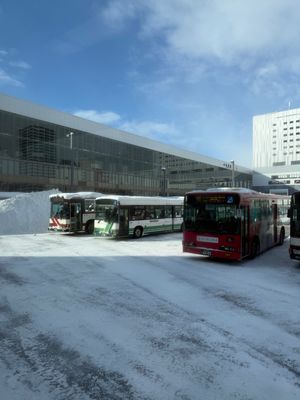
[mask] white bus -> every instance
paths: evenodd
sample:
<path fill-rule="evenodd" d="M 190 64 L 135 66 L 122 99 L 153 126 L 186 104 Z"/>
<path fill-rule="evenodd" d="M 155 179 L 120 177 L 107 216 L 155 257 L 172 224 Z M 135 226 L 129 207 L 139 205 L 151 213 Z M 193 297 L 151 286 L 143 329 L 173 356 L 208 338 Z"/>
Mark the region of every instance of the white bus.
<path fill-rule="evenodd" d="M 78 192 L 76 193 L 64 193 L 54 194 L 49 196 L 51 205 L 50 210 L 50 215 L 48 231 L 67 232 L 85 232 L 89 234 L 92 234 L 94 230 L 95 208 L 95 200 L 103 194 L 95 192 Z"/>
<path fill-rule="evenodd" d="M 132 237 L 139 238 L 144 235 L 154 233 L 162 233 L 182 230 L 183 216 L 183 197 L 156 197 L 134 196 L 104 196 L 96 199 L 96 214 L 94 228 L 94 235 L 101 236 L 105 236 L 117 238 L 122 237 Z"/>

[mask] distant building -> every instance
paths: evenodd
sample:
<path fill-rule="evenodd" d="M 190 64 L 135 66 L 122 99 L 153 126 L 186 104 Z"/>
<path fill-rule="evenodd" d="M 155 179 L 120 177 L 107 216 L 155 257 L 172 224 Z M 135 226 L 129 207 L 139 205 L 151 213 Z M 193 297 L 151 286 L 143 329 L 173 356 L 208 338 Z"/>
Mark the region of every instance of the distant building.
<path fill-rule="evenodd" d="M 63 191 L 91 191 L 121 194 L 146 195 L 179 195 L 194 189 L 205 189 L 212 186 L 223 187 L 232 185 L 232 163 L 219 160 L 181 149 L 84 119 L 2 94 L 0 94 L 0 191 L 33 191 L 57 188 Z M 252 170 L 235 164 L 234 173 L 235 186 L 252 187 Z"/>
<path fill-rule="evenodd" d="M 253 188 L 267 192 L 280 193 L 290 193 L 296 190 L 300 190 L 300 109 L 290 109 L 290 110 L 255 116 L 253 118 L 253 167 L 254 171 L 253 180 Z"/>

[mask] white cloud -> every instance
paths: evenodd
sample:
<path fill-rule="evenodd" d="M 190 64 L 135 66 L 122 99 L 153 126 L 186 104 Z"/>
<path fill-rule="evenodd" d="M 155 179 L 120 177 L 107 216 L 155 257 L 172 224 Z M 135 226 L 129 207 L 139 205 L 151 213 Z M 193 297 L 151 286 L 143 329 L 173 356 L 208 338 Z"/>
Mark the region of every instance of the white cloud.
<path fill-rule="evenodd" d="M 102 21 L 113 30 L 118 30 L 123 28 L 125 23 L 127 19 L 135 17 L 138 10 L 139 9 L 138 2 L 132 2 L 129 0 L 126 1 L 126 3 L 122 0 L 116 0 L 110 3 L 109 1 L 107 8 L 101 8 L 100 16 Z"/>
<path fill-rule="evenodd" d="M 294 55 L 300 33 L 299 15 L 300 9 L 300 3 L 293 0 L 254 0 L 247 2 L 240 0 L 149 0 L 140 0 L 124 2 L 119 0 L 111 0 L 107 8 L 102 11 L 102 15 L 110 25 L 127 26 L 123 23 L 134 16 L 142 18 L 140 33 L 143 37 L 158 39 L 160 44 L 164 43 L 167 50 L 173 53 L 196 60 L 204 59 L 221 63 L 225 65 L 239 65 L 243 68 L 249 64 L 249 58 L 264 57 L 278 58 L 279 54 L 289 52 Z"/>
<path fill-rule="evenodd" d="M 24 84 L 20 81 L 16 79 L 12 76 L 8 75 L 3 69 L 0 69 L 0 85 L 3 86 L 7 86 L 5 85 L 19 87 L 24 87 Z"/>
<path fill-rule="evenodd" d="M 75 114 L 73 115 L 83 118 L 99 123 L 107 124 L 111 124 L 115 123 L 121 119 L 120 115 L 114 112 L 109 111 L 105 112 L 98 112 L 95 110 L 78 110 L 72 113 Z"/>
<path fill-rule="evenodd" d="M 119 129 L 139 135 L 154 139 L 160 141 L 167 141 L 172 135 L 172 139 L 176 138 L 179 134 L 178 130 L 176 129 L 174 125 L 159 122 L 149 121 L 135 121 L 137 120 L 128 121 L 124 120 L 120 115 L 114 112 L 110 111 L 103 112 L 99 112 L 95 110 L 78 110 L 74 112 L 73 111 L 73 115 L 90 120 L 95 122 L 109 125 Z"/>
<path fill-rule="evenodd" d="M 269 54 L 275 49 L 285 50 L 286 48 L 295 49 L 295 41 L 299 37 L 300 27 L 298 16 L 300 9 L 300 4 L 292 0 L 254 0 L 247 2 L 240 0 L 212 0 L 208 1 L 190 0 L 166 0 L 162 2 L 158 0 L 151 0 L 149 6 L 150 12 L 143 27 L 146 34 L 151 35 L 163 32 L 169 47 L 175 51 L 193 58 L 212 57 L 229 64 L 237 62 L 246 56 L 253 56 Z"/>
<path fill-rule="evenodd" d="M 24 69 L 31 69 L 31 65 L 26 62 L 22 61 L 18 61 L 14 62 L 13 61 L 9 62 L 9 64 L 10 66 L 19 68 Z"/>
<path fill-rule="evenodd" d="M 24 70 L 30 69 L 31 67 L 29 64 L 24 61 L 19 61 L 17 62 L 11 61 L 11 56 L 14 51 L 12 50 L 8 51 L 1 49 L 0 52 L 0 60 L 3 67 L 4 68 L 0 68 L 0 85 L 2 86 L 6 85 L 4 86 L 24 87 L 24 83 L 20 80 L 16 78 L 17 74 L 11 73 L 12 68 L 10 67 L 18 68 Z M 14 72 L 16 72 L 15 69 Z"/>
<path fill-rule="evenodd" d="M 118 128 L 126 131 L 157 140 L 161 141 L 165 141 L 166 138 L 170 138 L 170 136 L 174 137 L 174 136 L 178 135 L 178 131 L 173 125 L 169 124 L 150 121 L 127 121 L 120 123 Z"/>

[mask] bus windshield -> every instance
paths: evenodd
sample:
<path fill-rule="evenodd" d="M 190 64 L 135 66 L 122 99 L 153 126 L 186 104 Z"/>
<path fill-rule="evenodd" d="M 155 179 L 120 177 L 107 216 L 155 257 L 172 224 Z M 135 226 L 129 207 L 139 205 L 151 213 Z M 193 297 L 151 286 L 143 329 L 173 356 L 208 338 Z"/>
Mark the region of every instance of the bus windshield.
<path fill-rule="evenodd" d="M 59 218 L 61 219 L 66 218 L 64 219 L 70 218 L 70 208 L 68 203 L 66 202 L 53 202 L 51 203 L 51 207 L 50 216 L 53 217 Z"/>
<path fill-rule="evenodd" d="M 192 231 L 213 233 L 226 234 L 240 234 L 240 225 L 239 210 L 236 204 L 206 204 L 208 203 L 191 204 L 187 203 L 185 209 L 184 222 L 185 220 L 185 229 Z"/>
<path fill-rule="evenodd" d="M 116 205 L 112 204 L 96 204 L 96 215 L 95 220 L 100 220 L 111 223 L 119 221 L 118 220 L 118 215 L 117 211 L 118 209 Z"/>

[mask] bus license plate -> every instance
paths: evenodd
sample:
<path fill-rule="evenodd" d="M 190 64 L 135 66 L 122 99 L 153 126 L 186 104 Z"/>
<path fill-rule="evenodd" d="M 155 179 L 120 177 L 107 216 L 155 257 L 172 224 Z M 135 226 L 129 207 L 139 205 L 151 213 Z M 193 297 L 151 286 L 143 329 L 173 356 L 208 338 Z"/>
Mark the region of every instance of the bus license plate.
<path fill-rule="evenodd" d="M 202 249 L 201 252 L 201 254 L 207 256 L 211 256 L 211 251 L 206 249 Z"/>

